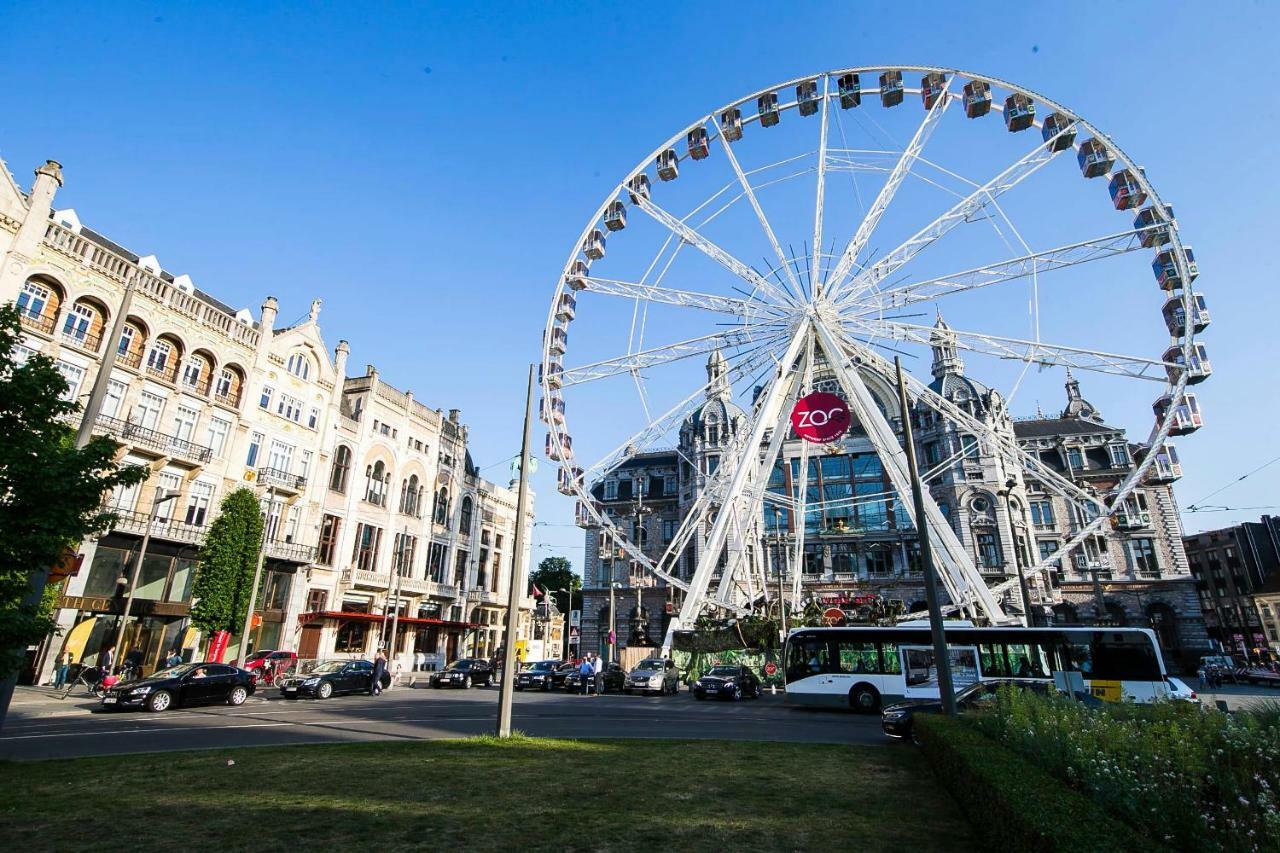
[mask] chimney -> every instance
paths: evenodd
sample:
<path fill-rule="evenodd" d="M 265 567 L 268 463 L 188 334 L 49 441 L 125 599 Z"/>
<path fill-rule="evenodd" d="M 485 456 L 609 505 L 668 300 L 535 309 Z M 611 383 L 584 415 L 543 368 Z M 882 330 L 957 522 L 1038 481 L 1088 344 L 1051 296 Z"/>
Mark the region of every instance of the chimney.
<path fill-rule="evenodd" d="M 266 360 L 266 354 L 273 339 L 274 323 L 278 314 L 278 302 L 276 298 L 268 296 L 261 307 L 259 337 L 257 352 L 257 360 L 259 364 L 264 364 Z"/>
<path fill-rule="evenodd" d="M 448 418 L 450 422 L 455 424 L 459 423 L 460 413 L 460 409 L 454 408 L 449 410 Z"/>

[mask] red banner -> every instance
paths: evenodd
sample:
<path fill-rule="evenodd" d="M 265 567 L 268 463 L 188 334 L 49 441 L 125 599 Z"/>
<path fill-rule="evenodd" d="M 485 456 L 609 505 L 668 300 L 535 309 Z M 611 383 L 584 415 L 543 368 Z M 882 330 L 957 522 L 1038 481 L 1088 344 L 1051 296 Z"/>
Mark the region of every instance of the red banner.
<path fill-rule="evenodd" d="M 211 636 L 207 656 L 207 660 L 221 663 L 225 654 L 231 632 L 225 631 L 217 631 Z"/>

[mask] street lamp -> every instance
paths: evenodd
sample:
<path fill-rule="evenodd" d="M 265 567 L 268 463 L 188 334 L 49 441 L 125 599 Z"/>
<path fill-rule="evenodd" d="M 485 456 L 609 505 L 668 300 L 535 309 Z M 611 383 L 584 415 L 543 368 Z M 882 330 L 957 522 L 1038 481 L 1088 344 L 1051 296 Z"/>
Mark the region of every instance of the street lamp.
<path fill-rule="evenodd" d="M 139 552 L 130 577 L 123 613 L 117 631 L 115 646 L 117 653 L 117 660 L 122 660 L 124 634 L 131 611 L 133 599 L 150 540 L 152 527 L 157 518 L 160 505 L 178 498 L 180 492 L 157 487 L 155 499 L 150 510 Z"/>

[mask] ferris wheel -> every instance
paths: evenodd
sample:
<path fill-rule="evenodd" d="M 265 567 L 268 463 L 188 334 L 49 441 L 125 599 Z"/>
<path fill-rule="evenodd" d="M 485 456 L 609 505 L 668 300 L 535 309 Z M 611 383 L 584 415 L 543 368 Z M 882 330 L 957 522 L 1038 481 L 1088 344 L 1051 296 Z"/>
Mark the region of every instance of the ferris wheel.
<path fill-rule="evenodd" d="M 928 525 L 949 607 L 998 624 L 1015 621 L 1000 603 L 1016 579 L 989 583 L 926 488 L 924 520 L 913 517 L 893 359 L 903 360 L 910 405 L 977 441 L 1012 471 L 1078 507 L 1080 520 L 1058 557 L 1098 532 L 1154 467 L 1170 463 L 1166 438 L 1198 430 L 1202 416 L 1192 388 L 1212 372 L 1198 335 L 1209 323 L 1192 250 L 1182 243 L 1174 213 L 1135 162 L 1080 114 L 1025 88 L 991 77 L 942 67 L 851 67 L 786 81 L 739 98 L 684 127 L 626 172 L 585 225 L 557 281 L 544 332 L 540 380 L 547 456 L 560 463 L 559 490 L 577 498 L 578 523 L 605 530 L 634 563 L 685 593 L 673 631 L 712 607 L 738 615 L 751 609 L 764 584 L 753 565 L 752 545 L 769 510 L 789 512 L 798 559 L 809 517 L 886 502 L 905 526 Z M 1100 493 L 1020 447 L 1012 434 L 942 392 L 927 372 L 940 347 L 1002 385 L 1001 406 L 1022 403 L 1068 371 L 1086 378 L 1117 407 L 1150 406 L 1155 418 L 1136 465 Z M 597 482 L 658 448 L 666 448 L 712 396 L 732 399 L 733 422 L 713 464 L 682 458 L 682 520 L 660 543 L 648 543 L 602 507 Z M 806 483 L 811 461 L 833 448 L 798 440 L 796 415 L 823 392 L 840 398 L 852 428 L 879 459 L 886 489 L 827 492 Z M 927 483 L 947 476 L 954 458 L 945 452 L 921 472 Z M 771 488 L 797 444 L 786 490 Z M 1044 573 L 1058 558 L 1048 555 L 1026 571 L 1029 579 Z M 826 422 L 830 415 L 809 405 L 809 419 Z"/>

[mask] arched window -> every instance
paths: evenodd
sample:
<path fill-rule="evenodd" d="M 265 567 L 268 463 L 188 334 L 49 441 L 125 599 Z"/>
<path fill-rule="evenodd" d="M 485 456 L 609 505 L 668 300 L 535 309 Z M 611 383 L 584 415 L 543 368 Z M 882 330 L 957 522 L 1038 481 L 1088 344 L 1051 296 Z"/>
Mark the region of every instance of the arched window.
<path fill-rule="evenodd" d="M 385 463 L 380 460 L 367 467 L 366 474 L 366 501 L 381 506 L 385 506 L 387 491 L 390 481 L 390 474 Z"/>
<path fill-rule="evenodd" d="M 417 475 L 415 473 L 402 483 L 402 491 L 400 503 L 400 512 L 408 515 L 419 516 L 421 509 L 421 496 L 422 492 Z"/>
<path fill-rule="evenodd" d="M 287 370 L 292 374 L 302 379 L 309 379 L 310 360 L 307 355 L 301 352 L 295 352 L 289 356 L 287 363 Z"/>
<path fill-rule="evenodd" d="M 336 449 L 332 466 L 329 488 L 333 491 L 345 494 L 351 461 L 351 449 L 344 445 L 339 445 Z"/>
<path fill-rule="evenodd" d="M 436 494 L 433 512 L 433 519 L 434 523 L 448 527 L 449 508 L 448 505 L 449 499 L 448 488 L 442 486 Z"/>
<path fill-rule="evenodd" d="M 473 502 L 471 496 L 465 496 L 462 502 L 460 512 L 460 532 L 466 534 L 470 533 L 472 524 L 473 506 Z"/>

